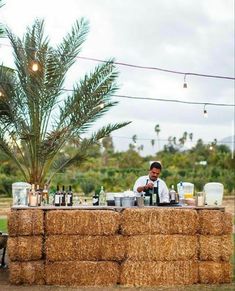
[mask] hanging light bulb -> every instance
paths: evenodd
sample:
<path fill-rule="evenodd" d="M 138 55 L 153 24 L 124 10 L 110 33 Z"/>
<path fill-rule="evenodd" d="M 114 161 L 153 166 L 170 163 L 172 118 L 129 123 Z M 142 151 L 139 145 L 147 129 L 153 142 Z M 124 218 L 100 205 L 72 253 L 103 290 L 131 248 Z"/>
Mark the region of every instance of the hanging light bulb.
<path fill-rule="evenodd" d="M 208 116 L 208 115 L 207 111 L 205 107 L 206 107 L 206 105 L 205 103 L 203 113 L 205 118 L 209 117 Z"/>
<path fill-rule="evenodd" d="M 33 72 L 37 72 L 39 68 L 38 62 L 37 61 L 33 61 L 32 66 L 32 70 Z"/>
<path fill-rule="evenodd" d="M 1 89 L 0 90 L 0 97 L 3 97 L 4 95 Z"/>
<path fill-rule="evenodd" d="M 37 53 L 36 49 L 34 50 L 33 51 L 33 59 L 31 63 L 31 68 L 33 72 L 37 72 L 39 69 L 39 63 L 37 57 Z"/>
<path fill-rule="evenodd" d="M 185 73 L 184 77 L 184 81 L 183 88 L 187 88 L 186 75 Z"/>

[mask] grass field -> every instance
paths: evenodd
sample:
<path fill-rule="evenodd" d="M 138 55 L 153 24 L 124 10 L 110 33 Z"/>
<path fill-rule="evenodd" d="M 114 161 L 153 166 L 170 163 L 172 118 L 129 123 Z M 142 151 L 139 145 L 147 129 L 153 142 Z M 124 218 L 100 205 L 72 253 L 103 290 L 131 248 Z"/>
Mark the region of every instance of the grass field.
<path fill-rule="evenodd" d="M 7 232 L 7 219 L 5 218 L 0 218 L 0 232 Z"/>

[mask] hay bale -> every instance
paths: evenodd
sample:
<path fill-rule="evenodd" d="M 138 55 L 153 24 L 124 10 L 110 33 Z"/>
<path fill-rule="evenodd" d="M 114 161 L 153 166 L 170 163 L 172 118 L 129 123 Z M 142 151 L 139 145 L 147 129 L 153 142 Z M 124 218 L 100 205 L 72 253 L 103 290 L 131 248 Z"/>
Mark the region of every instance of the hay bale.
<path fill-rule="evenodd" d="M 93 235 L 112 235 L 117 233 L 119 229 L 120 219 L 120 214 L 114 211 L 104 210 L 96 210 L 92 211 L 86 210 L 61 210 L 59 211 L 48 211 L 46 214 L 46 230 L 47 234 L 70 234 Z"/>
<path fill-rule="evenodd" d="M 224 215 L 225 213 L 219 210 L 200 210 L 198 211 L 199 219 L 199 232 L 200 234 L 209 235 L 221 235 L 223 234 L 224 220 Z"/>
<path fill-rule="evenodd" d="M 131 236 L 127 238 L 127 259 L 134 261 L 161 261 L 192 260 L 197 258 L 198 242 L 197 236 L 179 235 L 143 235 L 141 236 Z"/>
<path fill-rule="evenodd" d="M 47 237 L 45 245 L 46 255 L 46 260 L 51 261 L 75 261 L 73 260 L 84 261 L 102 260 L 105 261 L 120 261 L 124 259 L 125 255 L 125 247 L 124 240 L 123 236 L 118 235 L 110 236 L 82 236 L 72 235 L 68 236 L 62 235 L 53 235 Z"/>
<path fill-rule="evenodd" d="M 232 239 L 231 235 L 213 236 L 205 236 L 201 235 L 200 237 L 199 235 L 199 259 L 203 261 L 229 261 L 231 257 L 232 253 Z"/>
<path fill-rule="evenodd" d="M 27 261 L 40 260 L 42 257 L 43 240 L 42 236 L 33 236 L 25 237 L 27 236 L 23 236 L 21 237 L 10 237 L 8 240 L 8 254 L 11 261 Z"/>
<path fill-rule="evenodd" d="M 233 217 L 232 213 L 226 212 L 224 212 L 223 215 L 223 234 L 232 234 L 233 232 Z"/>
<path fill-rule="evenodd" d="M 184 234 L 193 235 L 197 232 L 198 224 L 198 220 L 197 211 L 192 209 L 184 209 L 162 208 L 142 208 L 138 209 L 125 209 L 121 214 L 121 230 L 122 234 L 127 235 L 152 234 Z"/>
<path fill-rule="evenodd" d="M 185 261 L 163 262 L 133 262 L 128 260 L 121 265 L 120 284 L 131 286 L 146 286 L 181 285 L 190 285 L 198 282 L 198 270 L 197 263 L 192 261 Z"/>
<path fill-rule="evenodd" d="M 78 262 L 60 262 L 46 263 L 45 267 L 46 275 L 46 284 L 53 285 L 79 286 L 103 286 L 116 285 L 119 280 L 119 276 L 120 268 L 118 263 L 112 262 L 97 262 L 82 261 Z"/>
<path fill-rule="evenodd" d="M 45 284 L 44 271 L 44 262 L 42 261 L 37 261 L 33 262 L 11 262 L 9 268 L 9 283 L 17 285 L 22 284 L 37 285 L 41 285 Z"/>
<path fill-rule="evenodd" d="M 232 268 L 231 263 L 227 262 L 199 262 L 199 283 L 204 284 L 208 284 L 227 283 L 231 283 L 232 281 Z"/>
<path fill-rule="evenodd" d="M 44 233 L 44 217 L 43 210 L 36 209 L 24 210 L 26 209 L 22 210 L 12 210 L 9 216 L 8 221 L 8 231 L 10 236 L 25 235 L 39 235 Z"/>

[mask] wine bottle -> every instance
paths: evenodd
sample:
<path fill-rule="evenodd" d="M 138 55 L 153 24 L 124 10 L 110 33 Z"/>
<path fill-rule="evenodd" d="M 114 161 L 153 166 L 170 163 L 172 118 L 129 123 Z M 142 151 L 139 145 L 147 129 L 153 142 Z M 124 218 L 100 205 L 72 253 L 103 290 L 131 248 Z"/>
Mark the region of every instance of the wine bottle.
<path fill-rule="evenodd" d="M 72 189 L 70 184 L 69 189 L 67 193 L 67 206 L 72 206 L 73 204 L 73 194 Z"/>
<path fill-rule="evenodd" d="M 42 196 L 41 190 L 40 189 L 38 184 L 36 187 L 37 201 L 37 206 L 41 206 Z"/>
<path fill-rule="evenodd" d="M 101 188 L 99 195 L 99 205 L 102 206 L 106 206 L 106 194 L 102 185 Z"/>
<path fill-rule="evenodd" d="M 57 185 L 57 191 L 55 192 L 54 199 L 54 205 L 56 206 L 60 206 L 61 202 L 61 194 L 59 189 L 59 185 Z"/>
<path fill-rule="evenodd" d="M 49 204 L 49 197 L 48 188 L 48 184 L 45 184 L 44 187 L 42 194 L 42 204 L 45 205 Z"/>
<path fill-rule="evenodd" d="M 61 206 L 66 206 L 66 196 L 65 187 L 63 184 L 62 188 L 61 197 Z"/>
<path fill-rule="evenodd" d="M 176 204 L 176 191 L 174 189 L 174 185 L 172 185 L 171 188 L 169 195 L 170 193 L 170 203 L 174 204 L 175 202 Z"/>
<path fill-rule="evenodd" d="M 96 194 L 96 192 L 93 196 L 92 202 L 93 206 L 98 206 L 99 204 L 99 195 Z"/>
<path fill-rule="evenodd" d="M 33 184 L 32 183 L 31 188 L 29 192 L 29 206 L 32 207 L 37 207 L 38 205 L 38 201 L 37 197 L 38 197 L 36 192 L 35 189 L 35 184 Z"/>

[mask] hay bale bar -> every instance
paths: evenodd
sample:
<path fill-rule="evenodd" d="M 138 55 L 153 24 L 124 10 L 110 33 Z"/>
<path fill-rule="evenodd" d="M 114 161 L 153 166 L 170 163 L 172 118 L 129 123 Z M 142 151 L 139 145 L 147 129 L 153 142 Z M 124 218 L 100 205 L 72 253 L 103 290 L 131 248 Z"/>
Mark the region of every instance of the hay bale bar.
<path fill-rule="evenodd" d="M 12 261 L 29 261 L 40 260 L 42 257 L 42 252 L 43 240 L 42 236 L 21 236 L 17 237 L 10 237 L 8 240 L 8 251 L 9 259 Z"/>
<path fill-rule="evenodd" d="M 124 285 L 131 286 L 152 286 L 175 285 L 191 285 L 198 282 L 198 267 L 196 262 L 190 261 L 163 262 L 136 262 L 126 261 L 122 266 L 121 270 L 120 283 Z"/>
<path fill-rule="evenodd" d="M 229 213 L 225 213 L 223 208 L 169 207 L 146 207 L 142 208 L 98 207 L 67 207 L 59 208 L 51 206 L 31 209 L 13 207 L 10 216 L 8 225 L 9 231 L 8 246 L 10 275 L 9 279 L 11 284 L 78 286 L 114 286 L 118 284 L 126 286 L 170 286 L 200 284 L 215 284 L 230 283 L 232 279 L 232 267 L 230 263 L 232 251 L 232 217 Z"/>
<path fill-rule="evenodd" d="M 15 210 L 10 213 L 8 221 L 8 228 L 9 236 L 35 235 L 39 235 L 44 233 L 44 213 L 42 210 L 36 209 L 27 209 L 23 210 Z"/>
<path fill-rule="evenodd" d="M 98 262 L 80 261 L 75 262 L 61 262 L 47 263 L 45 267 L 46 279 L 46 283 L 49 285 L 56 285 L 79 286 L 103 286 L 116 285 L 119 280 L 119 264 L 115 262 Z"/>
<path fill-rule="evenodd" d="M 188 209 L 158 208 L 148 208 L 150 209 L 142 208 L 130 208 L 122 211 L 121 228 L 123 235 L 132 235 L 155 234 L 183 234 L 192 235 L 196 234 L 198 227 L 198 218 L 197 211 L 192 209 Z"/>
<path fill-rule="evenodd" d="M 120 261 L 124 260 L 125 256 L 125 248 L 124 237 L 120 235 L 108 236 L 79 236 L 73 235 L 69 236 L 65 235 L 53 235 L 46 238 L 46 255 L 48 261 L 65 261 L 69 260 L 72 261 L 76 260 L 81 261 Z"/>
<path fill-rule="evenodd" d="M 119 229 L 120 219 L 120 214 L 114 211 L 99 210 L 95 211 L 79 210 L 70 211 L 64 210 L 59 211 L 48 211 L 46 214 L 46 234 L 67 234 L 90 235 L 112 235 L 117 233 Z"/>

